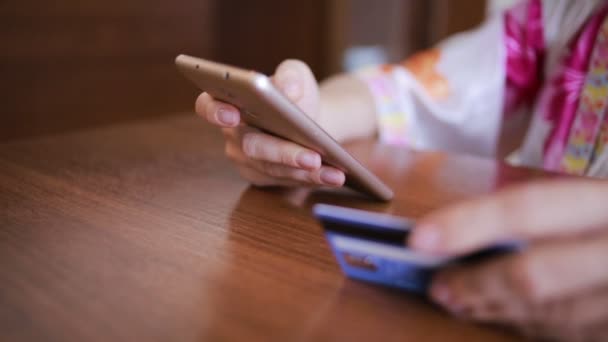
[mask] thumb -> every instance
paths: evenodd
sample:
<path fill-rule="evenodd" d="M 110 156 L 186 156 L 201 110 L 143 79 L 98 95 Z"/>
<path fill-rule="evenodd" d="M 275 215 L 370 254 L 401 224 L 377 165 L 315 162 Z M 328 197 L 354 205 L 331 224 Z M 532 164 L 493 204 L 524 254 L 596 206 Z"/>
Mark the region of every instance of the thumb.
<path fill-rule="evenodd" d="M 317 81 L 309 67 L 301 61 L 297 60 L 286 60 L 278 66 L 272 79 L 276 87 L 282 92 L 305 113 L 313 119 L 317 118 L 319 111 L 319 93 Z"/>

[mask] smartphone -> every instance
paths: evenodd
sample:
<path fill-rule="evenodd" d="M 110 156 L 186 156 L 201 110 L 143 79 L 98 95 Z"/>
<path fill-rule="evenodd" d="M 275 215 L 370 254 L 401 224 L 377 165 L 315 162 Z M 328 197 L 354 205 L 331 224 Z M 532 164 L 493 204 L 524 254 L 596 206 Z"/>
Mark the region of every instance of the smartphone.
<path fill-rule="evenodd" d="M 216 99 L 232 104 L 240 110 L 242 119 L 248 124 L 268 133 L 296 143 L 318 152 L 321 156 L 324 164 L 335 167 L 345 172 L 346 178 L 346 185 L 353 189 L 382 201 L 390 201 L 393 197 L 393 191 L 376 176 L 367 169 L 311 119 L 277 89 L 273 85 L 269 77 L 257 72 L 243 69 L 185 55 L 179 55 L 175 61 L 178 68 L 189 80 Z"/>
<path fill-rule="evenodd" d="M 354 209 L 322 204 L 318 204 L 313 207 L 313 213 L 323 227 L 329 245 L 344 274 L 351 278 L 368 282 L 401 289 L 420 294 L 427 294 L 433 275 L 443 268 L 452 265 L 478 262 L 493 257 L 518 251 L 523 248 L 523 243 L 513 242 L 494 245 L 464 256 L 455 258 L 451 257 L 423 254 L 409 249 L 406 245 L 406 241 L 410 232 L 414 225 L 414 221 L 406 218 Z"/>

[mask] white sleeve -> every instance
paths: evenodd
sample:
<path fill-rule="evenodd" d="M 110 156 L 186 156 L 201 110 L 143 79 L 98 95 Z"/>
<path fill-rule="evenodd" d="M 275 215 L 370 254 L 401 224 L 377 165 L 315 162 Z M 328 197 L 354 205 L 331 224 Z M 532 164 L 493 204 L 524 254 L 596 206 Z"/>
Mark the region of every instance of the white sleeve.
<path fill-rule="evenodd" d="M 469 153 L 493 157 L 496 153 L 502 119 L 505 85 L 505 55 L 503 18 L 500 14 L 487 21 L 478 29 L 453 36 L 440 44 L 434 49 L 416 54 L 400 64 L 385 66 L 377 66 L 361 70 L 356 74 L 367 83 L 375 99 L 382 142 L 401 144 L 418 149 L 427 149 Z"/>

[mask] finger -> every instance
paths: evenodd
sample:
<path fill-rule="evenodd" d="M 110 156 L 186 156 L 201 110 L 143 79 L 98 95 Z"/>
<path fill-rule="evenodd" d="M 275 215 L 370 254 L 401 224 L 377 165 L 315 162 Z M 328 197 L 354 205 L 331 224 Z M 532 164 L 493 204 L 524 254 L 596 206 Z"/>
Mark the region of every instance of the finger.
<path fill-rule="evenodd" d="M 409 242 L 412 248 L 431 253 L 446 254 L 460 254 L 473 251 L 485 246 L 508 240 L 524 240 L 572 234 L 576 234 L 608 224 L 608 210 L 605 210 L 605 204 L 608 200 L 608 183 L 592 180 L 577 180 L 548 181 L 516 187 L 477 199 L 458 204 L 438 211 L 421 220 L 411 235 Z"/>
<path fill-rule="evenodd" d="M 227 157 L 235 163 L 241 165 L 245 166 L 251 164 L 252 160 L 247 156 L 245 154 L 242 149 L 242 139 L 245 134 L 254 132 L 257 133 L 262 133 L 259 129 L 244 124 L 237 127 L 231 128 L 222 128 L 222 132 L 224 136 L 226 141 L 225 148 L 225 153 Z"/>
<path fill-rule="evenodd" d="M 311 171 L 311 176 L 315 181 L 316 183 L 321 184 L 328 186 L 335 187 L 342 187 L 345 183 L 346 177 L 344 172 L 340 170 L 330 166 L 324 166 L 319 169 Z"/>
<path fill-rule="evenodd" d="M 254 168 L 255 168 L 264 174 L 273 178 L 290 181 L 294 181 L 302 185 L 323 185 L 333 187 L 339 187 L 343 185 L 345 180 L 345 176 L 343 172 L 332 167 L 327 166 L 323 166 L 319 169 L 311 171 L 291 167 L 280 164 L 265 162 L 258 162 L 254 164 Z"/>
<path fill-rule="evenodd" d="M 345 175 L 343 171 L 329 166 L 323 166 L 318 169 L 310 171 L 292 167 L 281 164 L 263 161 L 253 161 L 246 155 L 238 144 L 238 138 L 242 131 L 249 132 L 256 131 L 247 127 L 240 127 L 237 129 L 233 128 L 227 129 L 223 129 L 224 134 L 227 138 L 227 142 L 225 146 L 225 153 L 227 157 L 237 164 L 245 166 L 247 165 L 272 178 L 278 178 L 284 180 L 290 180 L 298 182 L 298 185 L 323 185 L 333 187 L 340 187 L 344 185 L 345 181 Z"/>
<path fill-rule="evenodd" d="M 249 132 L 244 135 L 242 141 L 242 148 L 246 156 L 254 160 L 263 161 L 282 164 L 288 166 L 310 170 L 315 170 L 321 168 L 321 157 L 318 153 L 291 142 L 262 133 Z"/>
<path fill-rule="evenodd" d="M 443 283 L 449 283 L 454 290 L 454 298 L 451 305 L 446 308 L 463 319 L 487 323 L 495 323 L 514 327 L 530 337 L 571 341 L 594 341 L 608 332 L 604 329 L 608 321 L 608 287 L 599 288 L 576 295 L 542 303 L 530 303 L 517 296 L 496 297 L 497 291 L 488 289 L 487 286 L 492 284 L 492 277 L 486 270 L 465 268 L 459 268 L 445 272 L 441 275 Z M 477 293 L 473 294 L 465 289 L 466 286 L 475 287 Z"/>
<path fill-rule="evenodd" d="M 574 245 L 570 242 L 552 243 L 530 249 L 520 254 L 505 256 L 476 265 L 460 265 L 439 273 L 434 279 L 429 293 L 432 298 L 453 313 L 466 317 L 489 322 L 522 322 L 540 318 L 548 320 L 552 303 L 558 303 L 567 298 L 576 298 L 601 289 L 608 289 L 608 272 L 602 264 L 607 254 L 606 237 L 601 244 L 589 239 L 584 243 Z M 604 312 L 608 314 L 608 306 Z M 586 322 L 593 321 L 589 317 Z"/>
<path fill-rule="evenodd" d="M 231 105 L 214 99 L 207 93 L 202 93 L 197 99 L 195 105 L 196 112 L 212 124 L 222 127 L 236 127 L 240 121 L 240 114 L 237 108 Z"/>
<path fill-rule="evenodd" d="M 225 153 L 228 158 L 238 165 L 250 167 L 253 163 L 257 162 L 246 156 L 242 148 L 242 144 L 243 136 L 249 133 L 262 133 L 259 129 L 244 124 L 233 128 L 221 128 L 226 141 L 225 148 Z"/>
<path fill-rule="evenodd" d="M 509 267 L 513 262 L 514 256 L 503 256 L 487 262 L 471 265 L 459 265 L 453 266 L 435 275 L 429 293 L 430 298 L 445 308 L 453 314 L 465 318 L 471 318 L 488 322 L 499 322 L 503 323 L 514 321 L 525 315 L 524 302 L 518 295 L 522 287 L 519 275 L 514 275 Z"/>
<path fill-rule="evenodd" d="M 272 79 L 274 84 L 293 102 L 308 115 L 313 115 L 318 112 L 319 102 L 319 94 L 317 82 L 310 68 L 304 62 L 297 60 L 286 60 L 278 66 Z"/>
<path fill-rule="evenodd" d="M 522 253 L 517 263 L 510 268 L 519 268 L 510 273 L 517 274 L 521 283 L 520 287 L 525 293 L 519 294 L 531 302 L 546 302 L 588 291 L 608 284 L 608 268 L 605 261 L 608 257 L 608 233 L 597 236 L 587 236 L 543 243 Z"/>

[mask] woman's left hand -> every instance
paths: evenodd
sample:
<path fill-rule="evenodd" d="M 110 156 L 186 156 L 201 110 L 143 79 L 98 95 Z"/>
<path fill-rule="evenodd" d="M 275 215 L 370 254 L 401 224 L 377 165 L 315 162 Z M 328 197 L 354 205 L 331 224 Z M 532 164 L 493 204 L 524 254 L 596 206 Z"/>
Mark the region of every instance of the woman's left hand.
<path fill-rule="evenodd" d="M 431 298 L 454 314 L 466 319 L 510 325 L 531 336 L 562 340 L 608 341 L 608 182 L 581 179 L 538 182 L 515 187 L 436 211 L 419 222 L 408 243 L 417 250 L 441 255 L 460 255 L 504 241 L 527 241 L 527 246 L 523 251 L 489 260 L 478 264 L 458 266 L 439 273 L 434 279 L 431 289 Z"/>

